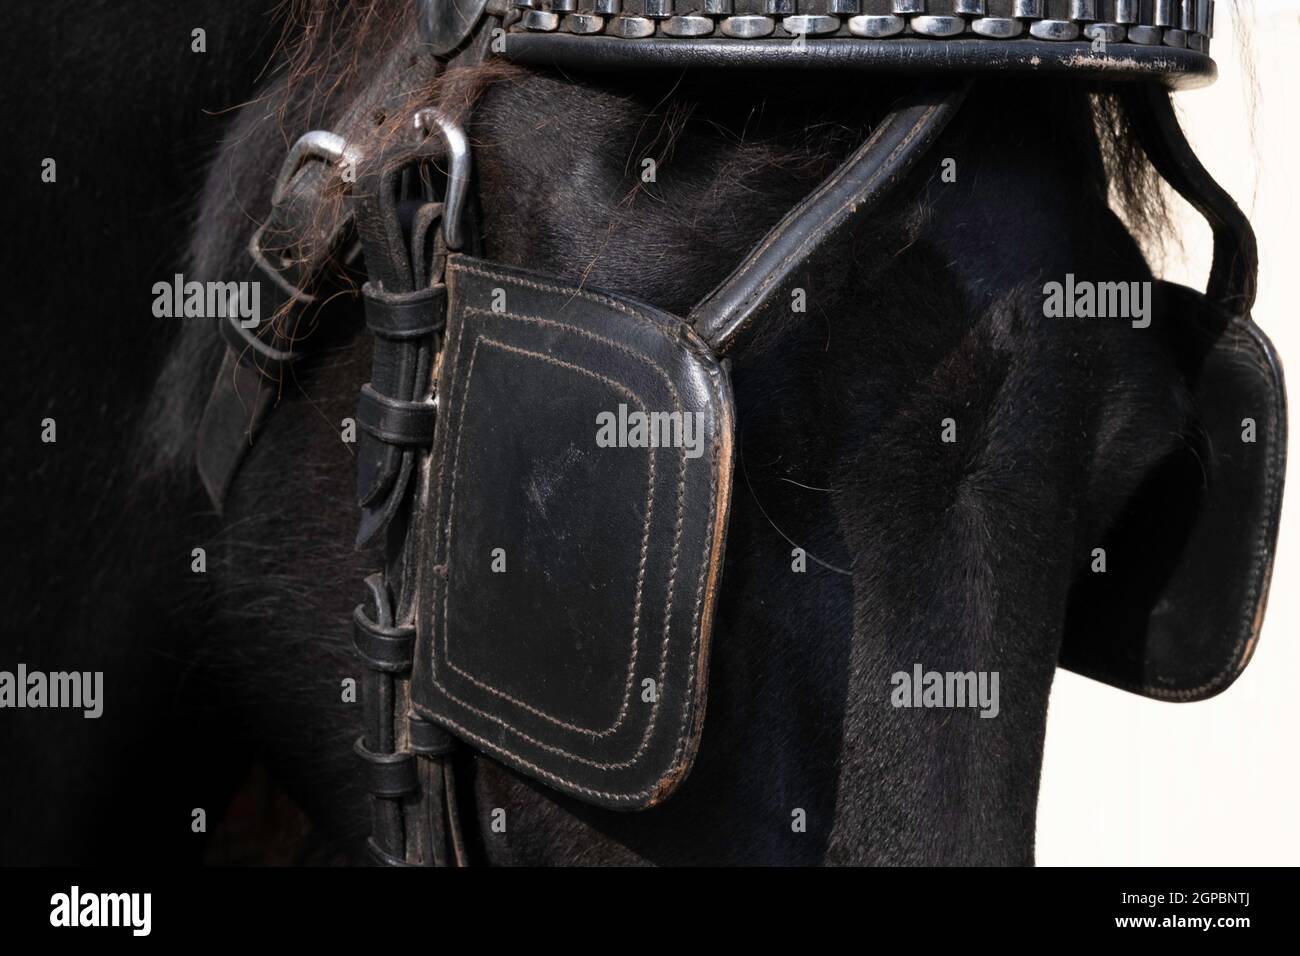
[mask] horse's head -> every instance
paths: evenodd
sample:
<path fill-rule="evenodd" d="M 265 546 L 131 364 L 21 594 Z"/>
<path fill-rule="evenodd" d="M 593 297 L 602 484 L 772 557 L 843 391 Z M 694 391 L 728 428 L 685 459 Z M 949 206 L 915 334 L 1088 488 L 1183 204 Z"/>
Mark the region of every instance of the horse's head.
<path fill-rule="evenodd" d="M 1283 427 L 1267 352 L 1246 315 L 1253 264 L 1215 263 L 1225 311 L 1186 291 L 1154 281 L 1136 242 L 1106 201 L 1150 177 L 1136 137 L 1178 187 L 1210 194 L 1170 137 L 1159 95 L 1097 96 L 1079 80 L 976 79 L 959 112 L 886 198 L 812 251 L 725 351 L 735 400 L 730 505 L 707 676 L 707 713 L 693 770 L 669 800 L 640 814 L 596 808 L 547 788 L 548 774 L 462 753 L 459 795 L 475 853 L 494 861 L 1029 863 L 1048 697 L 1057 661 L 1152 696 L 1197 697 L 1222 689 L 1248 657 L 1265 586 Z M 436 80 L 368 133 L 373 155 L 432 101 L 467 119 L 479 260 L 547 276 L 559 288 L 596 290 L 685 317 L 883 124 L 914 79 L 857 73 L 720 70 L 594 74 L 475 64 Z M 265 736 L 267 760 L 326 829 L 359 835 L 367 812 L 350 773 L 360 703 L 338 697 L 339 681 L 361 673 L 348 651 L 357 581 L 385 564 L 377 548 L 355 554 L 354 446 L 340 440 L 373 360 L 356 298 L 340 295 L 311 315 L 320 343 L 292 372 L 227 497 L 217 582 L 221 621 L 240 646 L 247 708 L 256 724 L 284 729 Z M 331 55 L 356 67 L 356 79 L 298 73 L 271 93 L 285 108 L 245 113 L 210 177 L 195 266 L 215 278 L 236 267 L 252 229 L 241 210 L 265 208 L 280 153 L 268 144 L 349 111 L 369 64 L 398 42 L 368 21 L 356 45 Z M 185 343 L 168 372 L 169 395 L 188 382 L 189 407 L 169 407 L 192 429 L 223 348 L 204 333 Z M 1204 549 L 1217 542 L 1235 563 L 1218 594 L 1206 582 Z M 1246 248 L 1240 223 L 1211 195 L 1229 260 Z M 408 706 L 402 681 L 369 687 Z M 409 493 L 438 484 L 436 463 L 421 483 L 418 460 Z M 393 611 L 418 617 L 414 597 Z M 1243 445 L 1243 418 L 1257 426 Z"/>

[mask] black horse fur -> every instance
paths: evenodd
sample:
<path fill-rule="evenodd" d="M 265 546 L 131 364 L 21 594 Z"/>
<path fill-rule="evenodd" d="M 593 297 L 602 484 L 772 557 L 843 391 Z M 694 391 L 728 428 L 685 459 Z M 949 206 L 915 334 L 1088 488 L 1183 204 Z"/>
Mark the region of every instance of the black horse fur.
<path fill-rule="evenodd" d="M 1194 412 L 1168 348 L 1122 322 L 1044 318 L 1041 287 L 1067 274 L 1110 282 L 1152 279 L 1136 239 L 1107 203 L 1110 191 L 1138 200 L 1131 222 L 1152 222 L 1150 180 L 1111 101 L 1077 82 L 984 77 L 930 155 L 876 216 L 806 270 L 806 312 L 775 308 L 734 354 L 739 454 L 702 744 L 693 774 L 664 806 L 637 815 L 597 810 L 559 796 L 482 757 L 467 758 L 465 784 L 475 859 L 496 863 L 1030 864 L 1048 700 L 1073 584 L 1146 475 L 1195 429 Z M 369 345 L 355 297 L 340 293 L 317 313 L 313 358 L 284 382 L 280 402 L 243 468 L 220 519 L 208 507 L 193 472 L 194 432 L 223 347 L 206 322 L 154 328 L 167 359 L 139 369 L 152 382 L 145 405 L 114 418 L 131 484 L 114 484 L 115 549 L 132 569 L 103 574 L 77 603 L 82 617 L 105 605 L 139 623 L 138 654 L 171 660 L 185 672 L 156 707 L 153 742 L 169 762 L 140 808 L 119 810 L 124 828 L 146 811 L 188 821 L 190 806 L 208 806 L 214 819 L 253 763 L 265 768 L 310 819 L 313 840 L 301 859 L 358 860 L 369 817 L 351 752 L 361 705 L 341 700 L 340 682 L 361 672 L 350 650 L 350 612 L 379 555 L 355 550 L 354 456 L 339 432 L 369 371 Z M 455 91 L 477 101 L 470 128 L 486 257 L 686 313 L 781 217 L 856 147 L 912 78 L 884 76 L 643 74 L 589 76 L 490 68 Z M 392 42 L 406 4 L 388 3 L 362 24 L 344 15 L 336 47 L 323 52 L 325 14 L 304 28 L 324 67 L 279 71 L 230 123 L 202 185 L 185 277 L 222 280 L 245 272 L 244 250 L 288 141 L 343 109 L 365 60 Z M 891 673 L 925 669 L 1000 672 L 1000 716 L 987 721 L 974 712 L 891 707 Z M 190 574 L 190 548 L 208 552 L 207 574 Z M 805 574 L 791 571 L 794 545 L 813 555 Z M 507 809 L 507 834 L 489 832 L 492 809 Z M 641 181 L 644 157 L 657 160 L 655 183 Z M 946 418 L 956 421 L 957 442 L 940 441 Z M 805 811 L 806 833 L 791 828 L 794 811 Z M 944 159 L 955 160 L 955 183 L 942 176 Z"/>

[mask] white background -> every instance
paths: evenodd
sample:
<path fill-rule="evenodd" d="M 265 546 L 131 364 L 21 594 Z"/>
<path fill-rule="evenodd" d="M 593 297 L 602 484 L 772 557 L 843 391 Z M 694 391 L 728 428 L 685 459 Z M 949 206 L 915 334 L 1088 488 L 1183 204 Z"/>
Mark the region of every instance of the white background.
<path fill-rule="evenodd" d="M 1300 609 L 1296 572 L 1300 542 L 1300 479 L 1290 473 L 1267 615 L 1251 665 L 1231 688 L 1207 702 L 1180 704 L 1149 701 L 1058 669 L 1051 700 L 1038 820 L 1037 855 L 1040 865 L 1296 865 L 1300 863 L 1300 648 L 1296 638 Z M 1219 0 L 1212 52 L 1221 72 L 1215 85 L 1175 95 L 1183 126 L 1206 167 L 1251 217 L 1261 248 L 1260 294 L 1253 313 L 1291 372 L 1289 409 L 1293 432 L 1300 428 L 1300 88 L 1300 0 L 1264 0 L 1235 4 Z M 1177 200 L 1183 248 L 1171 243 L 1165 258 L 1152 257 L 1159 276 L 1203 288 L 1211 250 L 1209 229 L 1190 207 Z M 1294 463 L 1300 456 L 1293 441 L 1288 454 Z M 1245 47 L 1234 35 L 1245 27 Z M 1251 61 L 1259 89 L 1252 89 Z"/>

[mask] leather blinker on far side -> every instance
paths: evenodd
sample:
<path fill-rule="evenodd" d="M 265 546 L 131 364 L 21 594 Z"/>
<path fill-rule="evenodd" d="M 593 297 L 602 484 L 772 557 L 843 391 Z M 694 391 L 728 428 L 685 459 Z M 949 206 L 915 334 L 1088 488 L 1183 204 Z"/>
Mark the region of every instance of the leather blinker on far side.
<path fill-rule="evenodd" d="M 1194 415 L 1180 448 L 1149 474 L 1107 545 L 1107 573 L 1081 575 L 1072 593 L 1060 663 L 1067 669 L 1161 701 L 1193 701 L 1213 696 L 1230 686 L 1247 664 L 1257 643 L 1268 593 L 1284 480 L 1287 426 L 1284 383 L 1278 359 L 1269 340 L 1249 317 L 1231 317 L 1192 288 L 1157 282 L 1171 320 L 1178 325 L 1184 373 Z"/>
<path fill-rule="evenodd" d="M 1060 661 L 1068 669 L 1155 699 L 1189 702 L 1215 696 L 1234 682 L 1251 658 L 1261 629 L 1275 551 L 1285 471 L 1287 414 L 1283 374 L 1272 344 L 1250 317 L 1257 286 L 1258 246 L 1247 217 L 1200 162 L 1182 130 L 1167 92 L 1151 84 L 1128 87 L 1121 97 L 1134 134 L 1158 174 L 1208 221 L 1215 241 L 1206 295 L 1173 283 L 1156 282 L 1168 319 L 1177 324 L 1173 342 L 1194 416 L 1187 424 L 1183 446 L 1147 477 L 1116 530 L 1118 549 L 1127 552 L 1124 567 L 1079 579 L 1071 596 Z"/>

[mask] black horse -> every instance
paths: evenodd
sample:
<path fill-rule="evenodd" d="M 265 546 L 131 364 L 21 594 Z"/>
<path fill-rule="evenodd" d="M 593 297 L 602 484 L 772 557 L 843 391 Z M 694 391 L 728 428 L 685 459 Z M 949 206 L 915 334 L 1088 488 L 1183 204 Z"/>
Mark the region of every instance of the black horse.
<path fill-rule="evenodd" d="M 1048 698 L 1063 643 L 1075 632 L 1121 629 L 1099 606 L 1152 607 L 1185 542 L 1208 449 L 1194 370 L 1223 324 L 1196 325 L 1176 291 L 1155 284 L 1149 325 L 1044 316 L 1044 284 L 1063 278 L 1152 283 L 1134 231 L 1166 229 L 1159 192 L 1121 95 L 1086 80 L 982 76 L 928 157 L 882 208 L 808 268 L 805 307 L 766 324 L 731 354 L 737 413 L 736 470 L 702 741 L 693 772 L 668 802 L 642 814 L 585 807 L 477 754 L 462 758 L 472 859 L 495 863 L 737 863 L 1030 864 Z M 3 788 L 6 861 L 99 859 L 119 852 L 216 859 L 360 860 L 369 815 L 352 760 L 359 705 L 340 689 L 360 672 L 349 645 L 357 582 L 380 565 L 376 550 L 355 550 L 354 447 L 339 439 L 371 360 L 357 301 L 345 288 L 313 313 L 313 355 L 282 382 L 278 402 L 217 517 L 194 476 L 195 432 L 224 349 L 210 322 L 147 319 L 148 288 L 178 271 L 202 280 L 238 275 L 288 142 L 346 110 L 370 64 L 406 29 L 407 2 L 365 5 L 311 5 L 259 81 L 238 66 L 266 56 L 267 25 L 212 5 L 208 44 L 227 53 L 129 73 L 178 93 L 139 114 L 125 139 L 67 144 L 89 169 L 61 160 L 60 176 L 105 179 L 96 194 L 29 187 L 22 200 L 39 226 L 3 258 L 21 274 L 49 277 L 15 313 L 42 342 L 20 353 L 29 390 L 7 397 L 25 452 L 6 478 L 5 519 L 28 552 L 9 558 L 6 657 L 105 673 L 112 710 L 98 723 L 28 713 L 5 740 L 4 766 L 23 768 L 24 786 Z M 877 74 L 664 71 L 590 75 L 486 64 L 412 92 L 411 105 L 474 103 L 470 136 L 485 258 L 686 313 L 793 207 L 841 163 L 914 81 Z M 1000 675 L 998 714 L 894 706 L 891 678 L 923 668 Z M 302 815 L 268 838 L 234 832 L 252 817 L 242 793 L 285 792 Z M 1138 582 L 1108 592 L 1095 584 L 1096 548 L 1145 568 Z M 59 443 L 32 448 L 35 422 L 48 412 L 59 422 Z M 198 108 L 247 100 L 230 118 L 202 119 Z M 190 826 L 200 807 L 221 839 L 205 842 Z M 410 123 L 410 113 L 379 118 L 376 139 Z M 77 279 L 63 284 L 45 263 L 57 255 Z M 158 20 L 128 34 L 157 46 Z M 87 153 L 96 150 L 127 161 L 116 173 Z M 156 114 L 178 125 L 155 133 L 143 123 Z M 507 810 L 507 832 L 493 831 L 493 810 Z M 221 127 L 215 159 L 199 160 Z M 177 253 L 194 210 L 187 257 Z"/>

